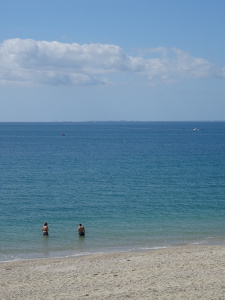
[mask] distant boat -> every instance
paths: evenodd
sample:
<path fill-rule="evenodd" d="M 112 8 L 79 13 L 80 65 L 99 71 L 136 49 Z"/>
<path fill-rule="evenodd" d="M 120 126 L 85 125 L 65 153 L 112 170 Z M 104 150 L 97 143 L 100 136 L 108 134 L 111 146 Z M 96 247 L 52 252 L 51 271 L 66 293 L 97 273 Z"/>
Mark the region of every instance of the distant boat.
<path fill-rule="evenodd" d="M 193 131 L 199 131 L 199 129 L 198 128 L 194 128 Z"/>

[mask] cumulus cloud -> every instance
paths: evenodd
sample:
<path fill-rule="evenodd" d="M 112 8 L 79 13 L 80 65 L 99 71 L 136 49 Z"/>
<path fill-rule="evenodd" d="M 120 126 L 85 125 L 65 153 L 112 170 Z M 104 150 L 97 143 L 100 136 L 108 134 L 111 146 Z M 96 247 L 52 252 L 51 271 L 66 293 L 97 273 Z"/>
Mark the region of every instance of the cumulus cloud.
<path fill-rule="evenodd" d="M 29 39 L 9 39 L 0 44 L 0 85 L 10 84 L 25 85 L 88 85 L 107 84 L 110 82 L 109 78 L 111 73 L 124 73 L 128 75 L 144 75 L 149 82 L 170 81 L 181 77 L 198 78 L 213 77 L 217 76 L 224 77 L 224 69 L 219 69 L 205 59 L 192 56 L 188 53 L 179 49 L 168 49 L 161 47 L 152 49 L 148 49 L 148 58 L 141 56 L 130 56 L 120 47 L 116 45 L 102 44 L 84 44 L 82 45 L 74 43 L 70 44 L 66 43 L 42 41 L 37 41 Z"/>

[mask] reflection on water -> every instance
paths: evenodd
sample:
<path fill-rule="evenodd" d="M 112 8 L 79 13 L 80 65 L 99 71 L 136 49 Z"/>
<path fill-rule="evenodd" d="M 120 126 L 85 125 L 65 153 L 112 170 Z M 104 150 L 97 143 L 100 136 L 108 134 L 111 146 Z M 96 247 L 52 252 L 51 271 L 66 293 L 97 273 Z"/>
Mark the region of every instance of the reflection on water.
<path fill-rule="evenodd" d="M 82 252 L 86 250 L 86 245 L 85 240 L 86 240 L 84 236 L 78 236 L 77 241 L 78 241 L 77 246 L 77 250 L 80 252 Z"/>
<path fill-rule="evenodd" d="M 43 235 L 42 240 L 43 253 L 45 257 L 49 257 L 49 236 L 47 235 Z"/>

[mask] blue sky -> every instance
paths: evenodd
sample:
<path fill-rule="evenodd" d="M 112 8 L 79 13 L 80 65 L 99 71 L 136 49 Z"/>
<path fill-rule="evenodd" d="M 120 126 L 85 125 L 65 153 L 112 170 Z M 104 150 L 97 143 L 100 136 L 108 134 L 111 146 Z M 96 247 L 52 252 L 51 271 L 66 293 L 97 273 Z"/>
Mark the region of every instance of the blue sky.
<path fill-rule="evenodd" d="M 23 0 L 0 0 L 0 122 L 17 121 L 104 121 L 108 120 L 163 121 L 178 121 L 225 120 L 225 20 L 224 16 L 225 1 L 221 0 L 89 0 L 41 0 L 37 1 Z"/>

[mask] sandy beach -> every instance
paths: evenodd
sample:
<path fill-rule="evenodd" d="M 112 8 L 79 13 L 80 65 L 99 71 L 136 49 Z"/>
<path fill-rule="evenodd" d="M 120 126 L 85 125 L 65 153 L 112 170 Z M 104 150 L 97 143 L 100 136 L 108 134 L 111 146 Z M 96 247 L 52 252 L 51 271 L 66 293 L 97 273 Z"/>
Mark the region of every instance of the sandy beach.
<path fill-rule="evenodd" d="M 97 299 L 165 299 L 225 299 L 225 246 L 180 246 L 180 247 L 156 250 L 150 252 L 101 254 L 71 258 L 61 258 L 34 260 L 29 260 L 10 262 L 5 262 L 0 264 L 0 278 L 1 276 L 0 291 L 1 299 L 7 300 L 18 299 Z"/>

